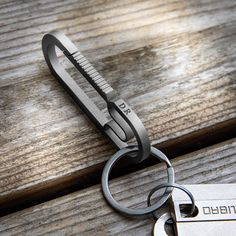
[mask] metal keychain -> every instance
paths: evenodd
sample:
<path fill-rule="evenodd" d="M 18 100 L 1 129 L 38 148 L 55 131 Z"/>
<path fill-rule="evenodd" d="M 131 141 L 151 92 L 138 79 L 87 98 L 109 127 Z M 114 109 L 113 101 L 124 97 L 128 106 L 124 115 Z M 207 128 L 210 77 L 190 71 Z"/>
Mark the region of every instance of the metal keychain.
<path fill-rule="evenodd" d="M 45 35 L 42 40 L 42 47 L 45 59 L 52 73 L 69 93 L 75 101 L 88 116 L 92 121 L 110 140 L 117 148 L 118 152 L 113 155 L 104 168 L 102 178 L 102 187 L 105 198 L 112 207 L 118 211 L 127 215 L 134 216 L 148 214 L 156 210 L 164 204 L 169 198 L 171 194 L 171 190 L 167 188 L 161 199 L 152 206 L 142 209 L 132 209 L 126 208 L 118 204 L 111 194 L 109 187 L 109 176 L 113 167 L 118 161 L 120 159 L 126 155 L 135 156 L 132 160 L 136 162 L 140 162 L 149 157 L 150 153 L 159 160 L 165 162 L 167 166 L 168 180 L 168 184 L 174 184 L 174 171 L 168 158 L 159 150 L 153 147 L 151 147 L 147 132 L 142 122 L 134 112 L 127 104 L 124 100 L 120 98 L 114 90 L 79 51 L 75 45 L 70 40 L 70 39 L 61 32 L 55 31 Z M 110 116 L 109 118 L 100 110 L 84 92 L 61 65 L 56 54 L 56 47 L 58 47 L 101 96 L 105 100 Z M 126 143 L 134 137 L 136 137 L 137 142 L 137 146 L 130 146 Z"/>
<path fill-rule="evenodd" d="M 186 195 L 179 191 L 173 190 L 171 200 L 171 212 L 163 215 L 157 221 L 154 228 L 154 236 L 168 236 L 165 231 L 164 224 L 165 226 L 166 221 L 172 218 L 174 222 L 175 234 L 177 236 L 225 236 L 236 236 L 236 184 L 204 184 L 199 185 L 184 185 L 192 194 L 195 200 L 196 207 L 195 212 L 192 216 L 186 216 L 181 208 L 189 204 L 189 200 Z"/>
<path fill-rule="evenodd" d="M 51 32 L 44 36 L 42 42 L 42 47 L 45 59 L 52 73 L 69 93 L 75 101 L 88 116 L 97 127 L 104 133 L 117 148 L 118 150 L 110 159 L 106 164 L 102 176 L 102 187 L 105 198 L 112 207 L 119 212 L 131 216 L 138 216 L 153 213 L 165 203 L 172 195 L 172 207 L 171 214 L 167 213 L 158 219 L 154 228 L 154 235 L 163 236 L 167 236 L 164 227 L 166 221 L 172 218 L 176 229 L 176 236 L 202 236 L 206 235 L 223 236 L 236 236 L 236 184 L 228 185 L 191 185 L 184 187 L 174 183 L 174 170 L 168 158 L 159 150 L 151 146 L 146 129 L 139 118 L 123 99 L 120 98 L 114 90 L 79 51 L 75 45 L 62 32 Z M 167 165 L 168 182 L 153 188 L 148 197 L 148 207 L 141 209 L 132 209 L 124 207 L 117 202 L 113 197 L 109 188 L 109 176 L 112 169 L 117 162 L 126 155 L 131 156 L 133 161 L 140 162 L 149 157 L 150 154 Z M 88 81 L 100 95 L 107 104 L 108 111 L 110 115 L 109 117 L 101 111 L 83 91 L 60 64 L 56 54 L 56 47 L 63 51 L 64 54 Z M 166 189 L 160 200 L 151 205 L 151 197 L 155 192 L 162 188 Z M 181 210 L 181 206 L 186 204 L 191 206 L 191 211 L 183 213 Z M 134 137 L 137 139 L 137 145 L 129 146 L 127 142 Z M 182 192 L 176 191 L 178 187 Z M 191 201 L 187 198 L 187 194 Z"/>
<path fill-rule="evenodd" d="M 92 121 L 109 139 L 118 149 L 118 150 L 128 146 L 127 141 L 131 140 L 134 137 L 136 137 L 139 151 L 136 153 L 137 157 L 132 159 L 137 162 L 140 162 L 148 157 L 150 153 L 150 142 L 145 128 L 142 122 L 128 104 L 118 96 L 116 92 L 105 80 L 79 51 L 77 47 L 72 43 L 70 39 L 61 32 L 55 31 L 45 35 L 42 40 L 42 48 L 46 62 L 52 73 L 69 93 L 75 101 L 88 116 Z M 106 102 L 110 115 L 109 119 L 84 92 L 75 81 L 62 66 L 59 62 L 55 49 L 56 45 L 94 88 Z"/>

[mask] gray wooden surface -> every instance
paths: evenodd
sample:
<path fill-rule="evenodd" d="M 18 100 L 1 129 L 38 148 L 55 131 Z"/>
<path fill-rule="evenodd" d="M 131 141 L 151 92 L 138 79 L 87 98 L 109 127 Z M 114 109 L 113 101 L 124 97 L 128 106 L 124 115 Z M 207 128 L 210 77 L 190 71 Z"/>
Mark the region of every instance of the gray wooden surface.
<path fill-rule="evenodd" d="M 90 188 L 76 192 L 66 196 L 13 214 L 0 219 L 0 235 L 83 235 L 87 236 L 96 235 L 102 236 L 107 235 L 125 235 L 147 236 L 152 235 L 152 230 L 155 222 L 152 217 L 142 219 L 138 218 L 129 218 L 122 216 L 117 213 L 106 204 L 101 192 L 100 185 L 97 185 Z M 212 183 L 231 183 L 236 181 L 236 176 L 235 171 L 236 165 L 235 161 L 236 149 L 236 138 L 223 143 L 203 149 L 177 158 L 172 162 L 176 172 L 177 182 L 183 184 Z M 166 173 L 165 166 L 158 164 L 153 166 L 115 180 L 111 181 L 111 188 L 116 199 L 123 204 L 130 207 L 142 207 L 146 205 L 146 198 L 151 188 L 166 180 Z M 158 215 L 162 214 L 169 209 L 164 208 L 159 211 Z"/>
<path fill-rule="evenodd" d="M 115 151 L 107 141 L 91 123 L 50 73 L 44 60 L 41 49 L 41 40 L 44 34 L 52 30 L 61 30 L 69 36 L 83 53 L 107 80 L 132 107 L 141 119 L 147 129 L 153 145 L 162 149 L 172 157 L 215 143 L 235 137 L 236 129 L 236 81 L 235 76 L 236 56 L 236 3 L 232 0 L 223 1 L 211 0 L 204 1 L 134 0 L 95 0 L 78 0 L 58 1 L 54 0 L 14 1 L 1 0 L 0 5 L 0 156 L 0 215 L 36 204 L 69 192 L 77 188 L 86 188 L 81 192 L 85 195 L 88 186 L 100 182 L 101 170 L 105 163 Z M 73 76 L 95 102 L 105 111 L 105 104 L 81 76 L 67 62 L 63 62 Z M 128 167 L 124 172 L 130 172 Z"/>
<path fill-rule="evenodd" d="M 0 9 L 1 34 L 0 47 L 1 51 L 0 68 L 1 125 L 0 192 L 0 202 L 7 204 L 8 201 L 24 196 L 31 196 L 37 192 L 59 186 L 59 182 L 67 182 L 72 179 L 79 181 L 79 177 L 95 171 L 97 165 L 107 160 L 114 151 L 106 141 L 71 100 L 58 83 L 50 74 L 41 53 L 41 39 L 44 33 L 57 29 L 63 30 L 94 63 L 96 67 L 129 104 L 133 107 L 146 126 L 153 144 L 165 143 L 170 149 L 175 139 L 193 135 L 206 135 L 216 127 L 235 126 L 235 56 L 236 48 L 234 43 L 236 28 L 234 22 L 236 17 L 234 5 L 236 1 L 204 1 L 196 3 L 195 1 L 158 1 L 60 1 L 33 1 L 6 3 Z M 104 106 L 90 87 L 86 87 L 84 80 L 79 80 L 89 95 L 103 107 Z"/>

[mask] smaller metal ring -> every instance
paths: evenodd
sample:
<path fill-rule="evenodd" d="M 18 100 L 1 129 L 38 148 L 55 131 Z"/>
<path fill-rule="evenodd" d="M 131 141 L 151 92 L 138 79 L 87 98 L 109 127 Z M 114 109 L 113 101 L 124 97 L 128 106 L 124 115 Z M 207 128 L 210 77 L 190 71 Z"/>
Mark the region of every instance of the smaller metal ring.
<path fill-rule="evenodd" d="M 162 196 L 160 200 L 151 206 L 145 208 L 133 209 L 125 207 L 124 207 L 117 202 L 113 197 L 110 191 L 109 186 L 109 176 L 113 167 L 120 159 L 128 154 L 135 153 L 139 150 L 137 146 L 128 146 L 130 147 L 123 148 L 116 152 L 105 165 L 102 175 L 102 188 L 104 196 L 108 203 L 116 210 L 121 213 L 131 216 L 137 216 L 146 215 L 151 213 L 155 211 L 163 205 L 168 200 L 171 195 L 171 191 L 166 191 L 166 193 Z M 175 179 L 174 176 L 174 170 L 169 160 L 164 153 L 163 153 L 159 150 L 153 147 L 151 147 L 151 155 L 152 155 L 162 162 L 165 162 L 167 166 L 168 182 L 168 184 L 174 184 Z"/>
<path fill-rule="evenodd" d="M 191 192 L 187 189 L 181 185 L 174 183 L 172 184 L 168 183 L 166 184 L 161 184 L 153 188 L 150 192 L 148 196 L 147 201 L 148 206 L 151 206 L 151 198 L 154 193 L 159 190 L 163 188 L 167 188 L 167 187 L 180 189 L 181 190 L 185 192 L 189 197 L 192 203 L 191 211 L 189 212 L 189 216 L 192 216 L 194 212 L 195 208 L 195 200 Z M 153 215 L 157 220 L 158 218 L 155 214 L 154 212 Z"/>

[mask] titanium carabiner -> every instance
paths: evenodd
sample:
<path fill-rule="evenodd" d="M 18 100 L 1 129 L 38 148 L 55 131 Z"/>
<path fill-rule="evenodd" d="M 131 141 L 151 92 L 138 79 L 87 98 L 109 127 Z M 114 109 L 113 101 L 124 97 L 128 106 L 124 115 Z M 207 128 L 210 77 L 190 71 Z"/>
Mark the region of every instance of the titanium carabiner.
<path fill-rule="evenodd" d="M 150 142 L 144 125 L 138 117 L 123 99 L 119 98 L 117 94 L 113 89 L 80 52 L 67 36 L 60 32 L 55 31 L 45 35 L 42 40 L 42 48 L 46 62 L 52 73 L 69 93 L 75 101 L 88 116 L 92 121 L 105 135 L 109 137 L 110 141 L 119 149 L 123 148 L 128 146 L 127 141 L 134 137 L 136 137 L 138 144 L 138 150 L 137 158 L 134 158 L 138 163 L 148 157 L 150 153 Z M 104 114 L 84 92 L 66 71 L 59 62 L 55 50 L 55 46 L 57 46 L 71 62 L 97 91 L 106 102 L 110 116 L 109 118 Z"/>

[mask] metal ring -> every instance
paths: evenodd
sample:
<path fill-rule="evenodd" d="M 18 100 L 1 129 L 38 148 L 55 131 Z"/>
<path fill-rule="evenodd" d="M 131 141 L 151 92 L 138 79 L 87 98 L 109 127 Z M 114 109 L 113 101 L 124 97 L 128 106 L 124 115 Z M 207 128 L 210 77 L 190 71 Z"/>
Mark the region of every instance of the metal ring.
<path fill-rule="evenodd" d="M 191 212 L 190 210 L 189 216 L 192 216 L 194 212 L 195 208 L 195 200 L 191 192 L 187 189 L 181 185 L 174 183 L 170 184 L 172 183 L 165 183 L 167 184 L 162 184 L 155 187 L 151 190 L 148 196 L 147 201 L 148 206 L 151 206 L 151 198 L 154 193 L 159 190 L 163 188 L 168 188 L 166 187 L 172 188 L 176 188 L 181 190 L 185 192 L 189 197 L 192 203 Z M 153 215 L 157 220 L 158 218 L 153 211 Z M 153 205 L 155 205 L 154 203 Z"/>
<path fill-rule="evenodd" d="M 108 203 L 117 211 L 126 215 L 133 216 L 138 216 L 150 214 L 159 208 L 168 200 L 171 195 L 171 192 L 166 192 L 157 203 L 154 204 L 145 208 L 137 209 L 133 209 L 125 207 L 124 207 L 117 202 L 113 197 L 110 191 L 109 186 L 109 176 L 113 167 L 120 159 L 128 154 L 135 153 L 139 150 L 137 146 L 130 146 L 126 148 L 124 148 L 116 152 L 106 164 L 103 171 L 102 176 L 102 188 L 104 196 Z M 167 166 L 168 182 L 170 184 L 174 184 L 175 179 L 174 176 L 174 170 L 169 160 L 164 153 L 163 153 L 159 150 L 153 147 L 151 147 L 151 154 L 155 157 L 162 162 L 165 162 Z"/>

